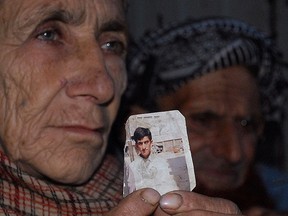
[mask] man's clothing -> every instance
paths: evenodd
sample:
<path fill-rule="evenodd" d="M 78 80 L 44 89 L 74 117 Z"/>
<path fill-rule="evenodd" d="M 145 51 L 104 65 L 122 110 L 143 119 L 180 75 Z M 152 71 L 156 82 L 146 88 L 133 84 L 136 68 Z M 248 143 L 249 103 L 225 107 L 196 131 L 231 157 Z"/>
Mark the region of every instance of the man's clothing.
<path fill-rule="evenodd" d="M 262 164 L 258 164 L 256 167 L 257 171 L 260 176 L 267 191 L 267 193 L 273 200 L 275 204 L 275 209 L 279 210 L 280 211 L 288 211 L 288 174 L 283 172 L 284 171 L 274 168 L 274 167 Z"/>
<path fill-rule="evenodd" d="M 285 179 L 286 181 L 288 176 L 281 172 L 278 172 L 275 168 L 269 167 L 265 165 L 257 165 L 250 169 L 249 175 L 243 185 L 238 188 L 234 190 L 230 190 L 226 192 L 210 194 L 204 194 L 210 196 L 214 196 L 224 198 L 232 201 L 236 203 L 237 205 L 243 212 L 257 206 L 280 211 L 287 211 L 288 209 L 287 205 L 288 193 L 288 187 L 285 183 Z M 195 192 L 204 193 L 200 189 L 196 187 Z"/>
<path fill-rule="evenodd" d="M 128 181 L 129 193 L 142 188 L 148 187 L 152 188 L 156 190 L 161 194 L 163 194 L 170 191 L 179 189 L 173 177 L 170 173 L 171 171 L 168 164 L 167 160 L 158 155 L 152 154 L 146 159 L 138 157 L 129 165 L 128 170 Z"/>
<path fill-rule="evenodd" d="M 35 178 L 24 172 L 11 162 L 3 152 L 0 152 L 0 194 L 0 215 L 27 215 L 31 216 L 38 215 L 90 215 L 102 215 L 116 205 L 122 199 L 122 177 L 123 173 L 122 163 L 121 163 L 111 155 L 106 155 L 103 162 L 90 181 L 83 186 L 68 187 L 60 186 L 47 181 Z"/>

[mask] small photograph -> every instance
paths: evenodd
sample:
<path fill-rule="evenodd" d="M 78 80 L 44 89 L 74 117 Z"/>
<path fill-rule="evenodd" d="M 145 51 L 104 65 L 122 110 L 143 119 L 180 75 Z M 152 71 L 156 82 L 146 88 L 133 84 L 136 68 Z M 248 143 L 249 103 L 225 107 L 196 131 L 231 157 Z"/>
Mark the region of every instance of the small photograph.
<path fill-rule="evenodd" d="M 124 149 L 124 160 L 125 164 L 124 169 L 123 195 L 124 197 L 136 190 L 148 187 L 153 188 L 158 191 L 161 195 L 174 190 L 183 190 L 192 191 L 196 185 L 194 170 L 189 144 L 185 120 L 184 116 L 177 110 L 171 110 L 173 111 L 149 113 L 129 116 L 125 126 L 126 132 L 126 141 Z"/>

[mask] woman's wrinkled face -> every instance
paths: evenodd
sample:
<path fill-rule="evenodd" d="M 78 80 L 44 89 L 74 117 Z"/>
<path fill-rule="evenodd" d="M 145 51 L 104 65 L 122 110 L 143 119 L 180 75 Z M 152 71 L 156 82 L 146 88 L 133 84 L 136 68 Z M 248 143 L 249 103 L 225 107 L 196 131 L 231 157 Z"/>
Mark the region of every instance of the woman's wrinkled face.
<path fill-rule="evenodd" d="M 47 177 L 57 182 L 76 184 L 82 183 L 88 179 L 99 165 L 103 157 L 106 148 L 108 134 L 117 112 L 121 96 L 126 86 L 126 74 L 124 61 L 127 43 L 125 22 L 121 0 L 88 0 L 84 1 L 72 0 L 7 0 L 2 3 L 0 10 L 0 110 L 0 123 L 1 149 L 14 161 L 27 172 L 37 177 Z"/>
<path fill-rule="evenodd" d="M 258 87 L 256 81 L 245 67 L 239 66 L 235 66 L 229 68 L 218 70 L 202 77 L 191 81 L 176 92 L 170 95 L 160 98 L 158 102 L 160 110 L 179 109 L 186 118 L 187 127 L 190 145 L 194 164 L 197 186 L 199 192 L 211 194 L 235 189 L 243 184 L 246 178 L 250 166 L 253 160 L 255 148 L 259 136 L 262 130 L 262 120 Z"/>

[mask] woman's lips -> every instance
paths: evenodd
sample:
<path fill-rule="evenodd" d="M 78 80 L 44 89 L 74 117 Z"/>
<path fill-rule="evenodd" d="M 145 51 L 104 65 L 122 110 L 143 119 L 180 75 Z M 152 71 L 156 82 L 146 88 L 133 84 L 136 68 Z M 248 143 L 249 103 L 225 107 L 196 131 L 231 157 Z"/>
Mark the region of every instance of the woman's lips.
<path fill-rule="evenodd" d="M 77 140 L 87 140 L 99 142 L 103 142 L 104 135 L 105 129 L 104 131 L 104 127 L 92 127 L 80 125 L 64 125 L 62 126 L 57 126 L 56 129 L 57 129 L 62 133 L 70 137 L 74 137 Z"/>
<path fill-rule="evenodd" d="M 100 133 L 104 130 L 99 128 L 97 129 L 96 127 L 95 129 L 83 126 L 73 125 L 71 126 L 65 126 L 57 127 L 64 130 L 65 131 L 74 133 L 87 134 L 91 134 Z"/>

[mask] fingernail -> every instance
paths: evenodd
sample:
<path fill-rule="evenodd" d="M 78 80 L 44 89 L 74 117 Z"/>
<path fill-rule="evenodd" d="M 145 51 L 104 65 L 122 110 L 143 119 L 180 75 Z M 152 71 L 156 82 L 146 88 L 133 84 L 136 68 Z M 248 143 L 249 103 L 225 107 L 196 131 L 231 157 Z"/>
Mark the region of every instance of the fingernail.
<path fill-rule="evenodd" d="M 178 194 L 174 193 L 171 193 L 163 195 L 160 201 L 160 204 L 161 208 L 166 209 L 171 209 L 175 210 L 179 208 L 182 205 L 183 201 L 182 196 Z"/>
<path fill-rule="evenodd" d="M 154 205 L 158 204 L 158 203 L 160 199 L 160 194 L 155 190 L 148 188 L 149 189 L 145 189 L 141 194 L 142 199 L 143 201 L 152 205 Z"/>

